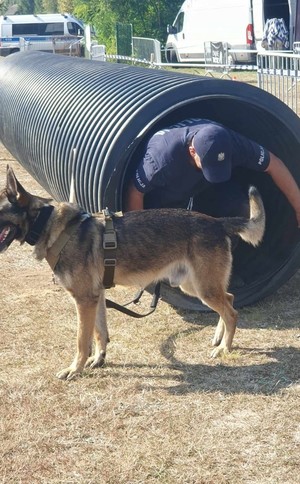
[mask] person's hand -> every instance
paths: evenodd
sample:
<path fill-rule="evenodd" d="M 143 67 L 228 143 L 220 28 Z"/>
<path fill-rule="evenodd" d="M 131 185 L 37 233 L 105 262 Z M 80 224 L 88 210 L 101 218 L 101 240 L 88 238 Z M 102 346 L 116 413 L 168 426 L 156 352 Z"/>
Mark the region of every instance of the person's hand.
<path fill-rule="evenodd" d="M 300 227 L 300 189 L 294 178 L 288 169 L 282 161 L 276 156 L 270 152 L 270 161 L 269 165 L 265 171 L 267 173 L 271 176 L 274 182 L 281 191 L 285 196 L 291 205 L 294 209 L 297 222 L 299 229 Z"/>

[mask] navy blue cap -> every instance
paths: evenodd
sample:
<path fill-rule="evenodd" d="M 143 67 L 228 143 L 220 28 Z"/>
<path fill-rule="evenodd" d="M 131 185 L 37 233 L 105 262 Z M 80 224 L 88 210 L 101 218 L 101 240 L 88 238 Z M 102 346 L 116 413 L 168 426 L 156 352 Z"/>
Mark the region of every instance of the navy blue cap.
<path fill-rule="evenodd" d="M 200 157 L 203 175 L 208 181 L 213 183 L 224 182 L 230 179 L 232 165 L 231 161 L 232 155 L 232 147 L 230 135 L 226 129 L 218 125 L 211 124 L 204 127 L 196 133 L 193 139 L 193 145 L 197 154 Z"/>

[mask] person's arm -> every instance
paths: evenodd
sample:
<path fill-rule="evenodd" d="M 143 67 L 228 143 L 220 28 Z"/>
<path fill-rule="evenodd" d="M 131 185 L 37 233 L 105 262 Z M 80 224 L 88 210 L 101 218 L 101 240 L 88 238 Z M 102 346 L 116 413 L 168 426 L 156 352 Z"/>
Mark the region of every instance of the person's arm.
<path fill-rule="evenodd" d="M 264 171 L 271 176 L 274 182 L 286 197 L 289 202 L 294 209 L 298 224 L 298 227 L 300 227 L 300 191 L 298 186 L 295 180 L 290 172 L 283 162 L 276 156 L 270 152 L 270 162 L 268 168 Z"/>
<path fill-rule="evenodd" d="M 143 210 L 144 206 L 144 195 L 143 193 L 138 191 L 133 182 L 131 182 L 128 187 L 126 195 L 125 206 L 125 211 Z"/>

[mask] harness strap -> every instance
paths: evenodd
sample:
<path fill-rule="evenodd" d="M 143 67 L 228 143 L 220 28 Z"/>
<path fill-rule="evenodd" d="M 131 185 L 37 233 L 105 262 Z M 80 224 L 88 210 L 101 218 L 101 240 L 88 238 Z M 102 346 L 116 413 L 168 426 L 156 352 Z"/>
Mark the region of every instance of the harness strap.
<path fill-rule="evenodd" d="M 115 286 L 114 281 L 114 276 L 116 264 L 117 239 L 113 221 L 113 215 L 107 208 L 103 211 L 105 219 L 105 230 L 103 235 L 104 265 L 103 285 L 106 290 Z"/>
<path fill-rule="evenodd" d="M 151 310 L 149 312 L 141 314 L 131 310 L 126 307 L 124 307 L 131 303 L 128 303 L 124 305 L 124 306 L 117 303 L 106 298 L 106 307 L 109 309 L 114 309 L 127 315 L 136 318 L 142 318 L 147 316 L 153 313 L 156 309 L 160 296 L 160 282 L 158 282 L 155 286 L 152 301 L 150 305 Z M 139 291 L 138 295 L 136 296 L 132 302 L 137 303 L 142 295 L 144 291 L 142 290 L 143 291 Z"/>
<path fill-rule="evenodd" d="M 83 213 L 78 221 L 78 222 L 66 227 L 63 231 L 58 238 L 47 252 L 46 259 L 48 263 L 52 270 L 54 270 L 57 263 L 59 259 L 61 252 L 71 237 L 76 231 L 81 223 L 87 219 L 91 217 L 91 215 L 87 213 Z"/>

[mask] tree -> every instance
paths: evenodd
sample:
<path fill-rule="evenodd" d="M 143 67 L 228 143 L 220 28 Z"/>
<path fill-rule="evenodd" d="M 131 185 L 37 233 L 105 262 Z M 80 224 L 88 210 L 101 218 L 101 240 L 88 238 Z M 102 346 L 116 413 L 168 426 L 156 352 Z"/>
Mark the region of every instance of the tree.
<path fill-rule="evenodd" d="M 74 10 L 74 0 L 57 0 L 57 11 L 60 13 L 64 13 L 64 12 L 68 13 L 72 13 Z"/>
<path fill-rule="evenodd" d="M 3 15 L 6 13 L 8 7 L 7 2 L 3 1 L 0 1 L 0 14 Z"/>
<path fill-rule="evenodd" d="M 34 14 L 35 12 L 35 0 L 19 0 L 18 5 L 19 3 L 19 13 L 22 14 Z"/>
<path fill-rule="evenodd" d="M 10 7 L 14 7 L 10 10 L 14 11 L 16 6 L 15 0 L 0 0 L 0 13 L 1 15 L 5 15 L 10 9 Z"/>
<path fill-rule="evenodd" d="M 58 12 L 57 0 L 35 0 L 36 6 L 35 13 L 42 13 L 40 12 L 47 13 L 54 13 Z M 37 4 L 40 3 L 40 5 Z"/>
<path fill-rule="evenodd" d="M 96 30 L 99 43 L 105 44 L 107 51 L 116 52 L 115 30 L 115 26 L 118 19 L 118 16 L 113 12 L 108 4 L 107 0 L 89 0 L 87 1 L 75 0 L 74 15 L 82 20 L 86 23 L 92 25 Z"/>
<path fill-rule="evenodd" d="M 183 1 L 155 0 L 117 0 L 74 0 L 74 14 L 85 22 L 91 24 L 96 28 L 100 42 L 105 44 L 107 49 L 115 48 L 115 28 L 116 22 L 129 23 L 133 25 L 133 35 L 137 36 L 155 38 L 163 42 L 166 40 L 166 25 L 172 22 L 182 2 Z"/>

